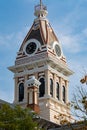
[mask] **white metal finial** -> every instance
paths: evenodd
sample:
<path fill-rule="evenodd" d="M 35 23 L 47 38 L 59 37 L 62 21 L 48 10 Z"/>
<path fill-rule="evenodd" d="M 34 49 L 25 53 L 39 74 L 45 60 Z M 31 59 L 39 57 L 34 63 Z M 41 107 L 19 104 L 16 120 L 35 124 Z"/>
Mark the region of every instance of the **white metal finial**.
<path fill-rule="evenodd" d="M 44 17 L 44 19 L 47 15 L 48 14 L 46 6 L 43 5 L 42 0 L 40 0 L 40 4 L 36 6 L 35 7 L 35 11 L 34 15 L 38 17 L 39 18 Z"/>
<path fill-rule="evenodd" d="M 42 0 L 40 0 L 40 8 L 42 8 Z"/>
<path fill-rule="evenodd" d="M 40 0 L 40 5 L 42 5 L 42 0 Z"/>

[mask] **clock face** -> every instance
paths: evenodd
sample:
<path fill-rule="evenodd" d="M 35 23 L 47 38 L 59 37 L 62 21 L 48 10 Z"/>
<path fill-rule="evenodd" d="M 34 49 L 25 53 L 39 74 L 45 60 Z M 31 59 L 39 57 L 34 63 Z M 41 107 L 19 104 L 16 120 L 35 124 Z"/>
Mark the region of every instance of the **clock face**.
<path fill-rule="evenodd" d="M 55 46 L 55 51 L 58 57 L 62 56 L 61 55 L 61 49 L 59 45 L 57 43 Z"/>
<path fill-rule="evenodd" d="M 32 54 L 36 51 L 37 47 L 36 43 L 34 42 L 30 42 L 26 47 L 26 53 L 28 54 Z"/>

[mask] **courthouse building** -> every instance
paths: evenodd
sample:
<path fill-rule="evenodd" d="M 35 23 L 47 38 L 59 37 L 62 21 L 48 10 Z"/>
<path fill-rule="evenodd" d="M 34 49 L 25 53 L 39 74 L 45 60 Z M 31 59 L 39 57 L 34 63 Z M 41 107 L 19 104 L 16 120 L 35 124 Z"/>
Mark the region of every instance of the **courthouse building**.
<path fill-rule="evenodd" d="M 73 73 L 73 71 L 68 67 L 67 60 L 63 52 L 62 46 L 50 23 L 46 16 L 48 15 L 47 7 L 43 5 L 41 0 L 40 0 L 40 4 L 36 6 L 35 7 L 34 12 L 35 18 L 32 25 L 24 39 L 20 47 L 15 60 L 15 64 L 8 69 L 14 73 L 14 83 L 15 81 L 14 90 L 14 104 L 17 104 L 24 108 L 29 107 L 39 114 L 40 117 L 56 124 L 60 124 L 61 118 L 63 115 L 63 118 L 72 123 L 73 119 L 70 113 L 70 109 L 68 93 L 69 85 L 69 78 Z"/>

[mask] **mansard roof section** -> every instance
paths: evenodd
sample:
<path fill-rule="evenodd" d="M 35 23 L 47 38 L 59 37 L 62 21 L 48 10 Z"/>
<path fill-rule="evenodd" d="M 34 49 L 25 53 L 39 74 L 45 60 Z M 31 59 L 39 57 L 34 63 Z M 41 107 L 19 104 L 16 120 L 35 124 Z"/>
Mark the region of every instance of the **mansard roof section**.
<path fill-rule="evenodd" d="M 25 44 L 29 39 L 37 39 L 41 44 L 42 45 L 50 44 L 54 42 L 54 41 L 58 41 L 59 42 L 50 24 L 48 20 L 47 19 L 39 18 L 40 19 L 35 19 L 31 28 L 27 34 L 24 40 L 23 41 L 23 42 L 20 48 L 20 51 L 22 51 Z"/>
<path fill-rule="evenodd" d="M 58 39 L 55 34 L 48 20 L 43 20 L 45 19 L 41 20 L 40 21 L 40 28 L 42 37 L 44 38 L 45 44 L 50 44 L 54 42 L 54 41 L 58 41 L 59 43 Z"/>

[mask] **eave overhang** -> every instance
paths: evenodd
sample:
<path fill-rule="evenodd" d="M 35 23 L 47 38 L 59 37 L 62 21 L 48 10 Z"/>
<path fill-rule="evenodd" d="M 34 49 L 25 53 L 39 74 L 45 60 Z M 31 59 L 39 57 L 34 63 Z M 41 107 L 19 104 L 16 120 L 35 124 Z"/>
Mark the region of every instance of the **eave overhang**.
<path fill-rule="evenodd" d="M 64 74 L 65 76 L 69 76 L 73 74 L 74 72 L 73 71 L 69 69 L 68 65 L 63 63 L 62 61 L 54 56 L 49 55 L 48 52 L 44 52 L 46 53 L 38 54 L 35 56 L 23 58 L 19 60 L 16 60 L 16 64 L 13 66 L 7 68 L 14 73 L 19 72 L 17 71 L 21 69 L 24 70 L 26 68 L 30 67 L 28 66 L 35 68 L 36 65 L 38 67 L 40 63 L 44 65 L 46 65 L 50 66 L 54 69 L 55 69 L 59 72 Z M 27 62 L 24 62 L 25 61 Z"/>

